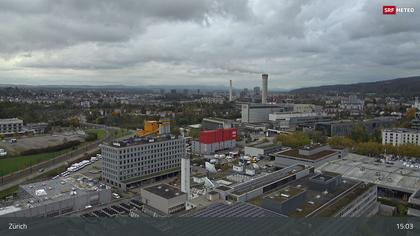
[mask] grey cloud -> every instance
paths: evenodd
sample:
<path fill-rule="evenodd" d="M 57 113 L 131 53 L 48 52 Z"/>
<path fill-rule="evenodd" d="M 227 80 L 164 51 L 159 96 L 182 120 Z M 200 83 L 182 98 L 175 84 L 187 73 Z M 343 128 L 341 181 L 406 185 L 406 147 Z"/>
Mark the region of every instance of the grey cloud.
<path fill-rule="evenodd" d="M 417 12 L 409 15 L 382 16 L 382 3 L 365 0 L 346 1 L 326 0 L 240 0 L 236 1 L 206 0 L 202 1 L 190 0 L 95 1 L 85 0 L 74 1 L 62 0 L 0 1 L 0 20 L 5 23 L 0 26 L 0 58 L 6 59 L 2 67 L 0 60 L 0 69 L 7 69 L 10 77 L 14 69 L 16 77 L 31 77 L 28 73 L 32 70 L 49 82 L 54 81 L 53 74 L 61 78 L 70 78 L 82 81 L 85 75 L 96 82 L 112 82 L 112 76 L 128 83 L 169 83 L 178 77 L 187 78 L 187 84 L 194 80 L 201 84 L 227 81 L 229 77 L 243 81 L 242 86 L 253 86 L 262 71 L 270 74 L 270 87 L 296 87 L 311 85 L 392 78 L 420 72 L 415 62 L 420 59 L 420 52 L 416 49 L 420 47 L 420 3 L 407 0 L 398 1 L 398 6 L 416 7 Z"/>

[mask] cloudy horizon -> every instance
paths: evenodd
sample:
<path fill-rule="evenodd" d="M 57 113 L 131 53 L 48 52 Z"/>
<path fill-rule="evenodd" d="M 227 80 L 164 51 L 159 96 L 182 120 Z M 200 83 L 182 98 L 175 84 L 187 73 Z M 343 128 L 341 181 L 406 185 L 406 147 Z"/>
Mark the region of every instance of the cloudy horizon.
<path fill-rule="evenodd" d="M 399 0 L 396 7 L 416 7 L 416 12 L 410 14 L 382 15 L 382 2 L 363 0 L 346 1 L 326 0 L 234 0 L 230 1 L 216 0 L 143 0 L 139 1 L 47 0 L 2 0 L 0 6 L 0 84 L 57 85 L 129 85 L 138 86 L 183 85 L 226 86 L 231 79 L 237 88 L 260 86 L 261 73 L 268 73 L 270 89 L 288 89 L 311 86 L 375 81 L 420 75 L 420 14 L 420 2 L 412 0 Z"/>

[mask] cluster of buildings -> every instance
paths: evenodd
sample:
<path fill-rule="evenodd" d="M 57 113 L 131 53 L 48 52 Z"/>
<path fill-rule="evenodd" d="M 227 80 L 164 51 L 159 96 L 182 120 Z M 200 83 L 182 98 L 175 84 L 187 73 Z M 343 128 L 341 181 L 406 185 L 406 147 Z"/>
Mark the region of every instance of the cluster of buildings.
<path fill-rule="evenodd" d="M 96 180 L 90 179 L 83 176 L 71 177 L 61 178 L 45 181 L 22 185 L 19 186 L 19 200 L 15 201 L 11 204 L 6 206 L 0 206 L 0 217 L 51 217 L 68 214 L 82 210 L 86 208 L 109 203 L 112 201 L 112 197 L 111 188 L 105 185 L 100 183 Z"/>
<path fill-rule="evenodd" d="M 0 135 L 9 136 L 11 136 L 17 134 L 23 134 L 32 133 L 37 134 L 44 133 L 46 128 L 48 127 L 48 123 L 27 123 L 25 126 L 23 120 L 16 118 L 9 118 L 7 119 L 0 119 Z"/>
<path fill-rule="evenodd" d="M 153 216 L 183 216 L 206 217 L 224 216 L 241 217 L 366 217 L 376 215 L 383 211 L 377 199 L 382 196 L 409 201 L 409 215 L 420 216 L 420 172 L 413 168 L 407 168 L 396 163 L 376 163 L 374 159 L 353 154 L 344 149 L 336 149 L 324 144 L 315 143 L 299 148 L 290 148 L 268 141 L 268 132 L 289 133 L 298 130 L 314 130 L 325 136 L 350 136 L 354 128 L 360 125 L 371 135 L 382 129 L 382 143 L 395 145 L 410 144 L 420 145 L 419 137 L 420 115 L 412 122 L 412 129 L 394 128 L 399 118 L 389 116 L 367 119 L 352 120 L 340 119 L 323 107 L 306 103 L 269 103 L 268 92 L 268 75 L 263 73 L 261 89 L 257 86 L 251 93 L 262 97 L 260 104 L 254 95 L 250 102 L 236 102 L 241 108 L 241 118 L 237 120 L 214 118 L 205 118 L 197 128 L 201 128 L 197 139 L 171 134 L 169 121 L 146 121 L 143 130 L 138 130 L 135 137 L 100 144 L 102 159 L 101 182 L 81 176 L 62 178 L 19 186 L 19 200 L 12 205 L 0 208 L 0 216 L 55 216 L 68 214 L 112 202 L 111 187 L 122 192 L 138 188 L 142 204 L 142 213 Z M 336 112 L 349 112 L 351 116 L 361 116 L 367 108 L 365 102 L 354 95 L 325 104 Z M 11 134 L 25 132 L 23 121 L 18 119 L 0 120 L 0 134 Z M 226 98 L 222 95 L 202 96 L 193 100 L 206 103 L 223 104 Z M 237 141 L 239 135 L 244 136 L 255 134 L 257 142 Z M 79 102 L 83 108 L 89 108 L 97 103 L 85 100 Z M 29 129 L 41 132 L 43 126 L 35 124 L 26 124 Z M 235 100 L 231 80 L 228 98 L 231 103 Z M 191 166 L 191 155 L 200 160 Z M 242 92 L 241 97 L 248 97 L 249 90 Z M 175 96 L 178 92 L 171 89 L 170 96 Z M 132 97 L 127 95 L 128 103 Z"/>

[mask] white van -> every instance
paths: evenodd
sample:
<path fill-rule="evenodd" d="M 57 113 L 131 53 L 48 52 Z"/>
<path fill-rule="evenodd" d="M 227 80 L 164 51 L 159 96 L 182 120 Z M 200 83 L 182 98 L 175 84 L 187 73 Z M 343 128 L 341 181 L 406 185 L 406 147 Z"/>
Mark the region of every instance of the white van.
<path fill-rule="evenodd" d="M 4 149 L 0 149 L 0 157 L 3 157 L 7 155 L 7 153 Z"/>

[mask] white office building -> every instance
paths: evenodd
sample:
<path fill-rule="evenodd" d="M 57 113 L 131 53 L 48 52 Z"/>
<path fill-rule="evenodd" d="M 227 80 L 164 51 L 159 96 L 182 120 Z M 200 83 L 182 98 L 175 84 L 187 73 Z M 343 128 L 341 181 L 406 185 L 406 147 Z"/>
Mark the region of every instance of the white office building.
<path fill-rule="evenodd" d="M 248 104 L 242 104 L 241 117 L 242 122 L 247 123 L 252 123 L 269 122 L 269 114 L 280 112 L 292 111 L 293 109 L 293 104 L 258 104 L 250 103 Z"/>
<path fill-rule="evenodd" d="M 131 138 L 123 141 L 115 142 L 111 144 L 105 144 L 100 146 L 102 153 L 103 160 L 102 177 L 108 184 L 119 188 L 125 191 L 132 186 L 138 186 L 144 183 L 149 183 L 177 175 L 180 171 L 181 158 L 184 158 L 186 154 L 186 143 L 183 137 L 177 137 L 169 136 L 138 138 Z"/>
<path fill-rule="evenodd" d="M 405 144 L 411 144 L 420 145 L 420 130 L 409 129 L 401 128 L 395 128 L 393 129 L 384 129 L 382 132 L 382 144 L 392 144 L 393 146 L 397 146 Z"/>
<path fill-rule="evenodd" d="M 5 135 L 9 135 L 17 133 L 22 133 L 23 129 L 23 120 L 21 120 L 17 118 L 10 118 L 8 119 L 0 119 L 0 134 Z"/>
<path fill-rule="evenodd" d="M 315 125 L 315 123 L 319 122 L 323 122 L 331 120 L 331 119 L 328 115 L 320 113 L 314 112 L 307 112 L 303 113 L 297 112 L 278 112 L 270 114 L 269 115 L 269 120 L 275 122 L 278 128 L 283 129 L 293 129 L 300 125 Z"/>

